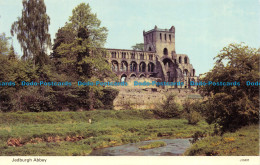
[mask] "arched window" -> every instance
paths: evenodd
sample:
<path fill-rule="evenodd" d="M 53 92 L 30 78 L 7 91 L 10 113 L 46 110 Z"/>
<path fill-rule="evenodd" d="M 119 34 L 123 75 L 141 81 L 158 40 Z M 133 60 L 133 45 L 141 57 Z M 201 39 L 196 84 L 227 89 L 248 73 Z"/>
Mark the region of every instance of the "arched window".
<path fill-rule="evenodd" d="M 121 82 L 125 82 L 127 77 L 124 73 L 121 77 Z"/>
<path fill-rule="evenodd" d="M 151 47 L 149 47 L 149 51 L 152 51 Z"/>
<path fill-rule="evenodd" d="M 112 61 L 112 71 L 113 71 L 117 72 L 118 70 L 118 62 L 116 61 Z"/>
<path fill-rule="evenodd" d="M 183 58 L 179 57 L 179 63 L 182 63 L 182 59 Z"/>
<path fill-rule="evenodd" d="M 141 62 L 139 66 L 139 72 L 145 72 L 146 64 L 143 62 Z"/>
<path fill-rule="evenodd" d="M 162 40 L 162 34 L 160 32 L 160 40 Z"/>
<path fill-rule="evenodd" d="M 154 64 L 150 62 L 148 65 L 148 72 L 154 72 L 155 65 Z"/>
<path fill-rule="evenodd" d="M 128 65 L 126 61 L 123 61 L 121 64 L 120 72 L 121 71 L 127 71 L 128 69 Z"/>
<path fill-rule="evenodd" d="M 186 69 L 184 69 L 183 74 L 184 76 L 188 76 L 188 70 Z"/>
<path fill-rule="evenodd" d="M 164 55 L 168 55 L 168 51 L 167 48 L 164 48 L 163 53 Z"/>
<path fill-rule="evenodd" d="M 165 42 L 167 39 L 167 35 L 165 33 Z"/>
<path fill-rule="evenodd" d="M 132 63 L 131 61 L 130 68 L 131 73 L 132 72 L 136 72 L 137 70 L 137 63 L 133 61 Z"/>
<path fill-rule="evenodd" d="M 188 62 L 188 58 L 186 56 L 184 59 L 184 63 L 187 64 Z"/>

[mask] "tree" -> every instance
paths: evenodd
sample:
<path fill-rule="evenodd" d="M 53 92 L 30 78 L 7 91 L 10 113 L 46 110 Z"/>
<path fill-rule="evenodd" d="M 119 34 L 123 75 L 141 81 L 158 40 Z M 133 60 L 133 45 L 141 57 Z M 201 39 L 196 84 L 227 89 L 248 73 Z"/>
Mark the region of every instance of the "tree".
<path fill-rule="evenodd" d="M 132 49 L 135 50 L 144 51 L 144 44 L 142 43 L 137 43 L 136 45 L 132 46 Z"/>
<path fill-rule="evenodd" d="M 209 72 L 205 76 L 201 81 L 224 82 L 236 82 L 240 84 L 230 86 L 226 85 L 210 85 L 202 87 L 199 89 L 205 93 L 209 98 L 208 103 L 208 107 L 206 113 L 208 123 L 215 123 L 220 126 L 221 132 L 229 131 L 233 131 L 243 126 L 253 123 L 257 123 L 259 120 L 259 86 L 248 86 L 246 81 L 254 82 L 258 82 L 260 77 L 259 68 L 259 60 L 260 56 L 256 49 L 248 47 L 243 44 L 231 44 L 227 47 L 223 48 L 220 54 L 216 55 L 216 62 L 214 68 Z"/>
<path fill-rule="evenodd" d="M 0 34 L 0 55 L 7 55 L 9 51 L 9 45 L 8 40 L 11 38 L 7 37 L 6 37 L 5 33 L 1 33 L 3 34 Z"/>
<path fill-rule="evenodd" d="M 52 57 L 53 61 L 57 64 L 57 69 L 68 76 L 74 76 L 74 80 L 87 82 L 88 81 L 94 82 L 97 81 L 101 81 L 111 79 L 111 77 L 115 76 L 108 64 L 103 56 L 107 53 L 103 48 L 107 35 L 107 30 L 105 27 L 101 27 L 101 21 L 97 18 L 96 14 L 91 13 L 91 10 L 89 4 L 82 3 L 73 10 L 72 16 L 69 18 L 69 22 L 62 28 L 58 30 L 53 48 L 53 52 Z M 103 87 L 92 86 L 90 87 L 78 87 L 73 95 L 79 99 L 77 99 L 79 108 L 89 109 L 93 109 L 102 104 L 99 98 L 102 98 L 103 93 L 102 91 Z"/>
<path fill-rule="evenodd" d="M 45 0 L 23 0 L 23 5 L 22 16 L 17 18 L 19 19 L 13 23 L 11 29 L 11 33 L 13 37 L 15 32 L 17 34 L 17 38 L 20 44 L 23 51 L 23 55 L 22 58 L 27 60 L 28 59 L 33 59 L 34 63 L 34 64 L 38 64 L 43 65 L 46 61 L 47 57 L 46 52 L 47 49 L 51 44 L 50 34 L 48 32 L 48 26 L 50 23 L 50 19 L 48 15 L 46 13 L 46 7 L 44 1 Z"/>
<path fill-rule="evenodd" d="M 79 30 L 82 28 L 87 30 L 89 39 L 90 43 L 89 41 L 90 46 L 97 48 L 103 47 L 106 41 L 107 35 L 107 31 L 108 31 L 106 27 L 101 27 L 101 21 L 98 19 L 96 14 L 91 13 L 91 9 L 89 5 L 90 4 L 81 3 L 72 11 L 72 15 L 69 19 L 69 22 L 65 26 L 73 30 L 74 34 L 78 34 Z"/>
<path fill-rule="evenodd" d="M 11 60 L 16 60 L 17 59 L 17 55 L 14 50 L 13 45 L 10 47 L 10 50 L 8 54 L 8 59 Z"/>

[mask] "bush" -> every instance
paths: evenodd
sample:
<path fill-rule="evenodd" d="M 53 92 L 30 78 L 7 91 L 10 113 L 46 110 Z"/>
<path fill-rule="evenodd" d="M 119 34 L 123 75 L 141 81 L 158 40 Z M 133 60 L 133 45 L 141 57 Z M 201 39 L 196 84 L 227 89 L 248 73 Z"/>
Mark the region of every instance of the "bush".
<path fill-rule="evenodd" d="M 195 111 L 191 111 L 193 112 L 189 113 L 187 119 L 188 119 L 188 123 L 193 125 L 197 124 L 200 120 L 201 119 L 201 115 L 197 112 Z"/>
<path fill-rule="evenodd" d="M 203 114 L 205 110 L 205 104 L 202 102 L 191 102 L 191 100 L 186 100 L 183 106 L 184 106 L 184 112 L 183 117 L 187 119 L 189 124 L 195 125 L 196 124 L 202 119 L 202 115 L 200 114 Z"/>
<path fill-rule="evenodd" d="M 101 99 L 102 102 L 104 106 L 103 108 L 106 109 L 112 109 L 114 108 L 113 103 L 114 99 L 116 98 L 119 93 L 119 90 L 111 88 L 106 88 L 102 90 L 104 94 L 102 98 Z"/>
<path fill-rule="evenodd" d="M 182 106 L 176 102 L 175 97 L 175 95 L 173 94 L 169 94 L 171 95 L 166 96 L 166 100 L 164 100 L 164 102 L 160 104 L 155 108 L 154 113 L 155 114 L 162 118 L 169 118 L 180 117 L 182 110 Z"/>

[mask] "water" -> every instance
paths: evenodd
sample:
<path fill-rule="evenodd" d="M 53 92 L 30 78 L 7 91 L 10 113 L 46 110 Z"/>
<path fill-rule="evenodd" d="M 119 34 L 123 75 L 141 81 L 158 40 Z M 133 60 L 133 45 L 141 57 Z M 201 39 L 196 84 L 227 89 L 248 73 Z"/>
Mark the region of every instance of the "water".
<path fill-rule="evenodd" d="M 182 155 L 185 151 L 186 149 L 190 147 L 191 143 L 190 145 L 189 139 L 162 139 L 158 140 L 155 140 L 143 141 L 136 143 L 132 143 L 119 146 L 105 148 L 101 149 L 93 150 L 93 152 L 89 154 L 91 155 L 89 156 L 175 156 Z M 167 145 L 162 147 L 145 150 L 140 150 L 139 147 L 150 143 L 155 141 L 163 141 L 167 143 Z"/>

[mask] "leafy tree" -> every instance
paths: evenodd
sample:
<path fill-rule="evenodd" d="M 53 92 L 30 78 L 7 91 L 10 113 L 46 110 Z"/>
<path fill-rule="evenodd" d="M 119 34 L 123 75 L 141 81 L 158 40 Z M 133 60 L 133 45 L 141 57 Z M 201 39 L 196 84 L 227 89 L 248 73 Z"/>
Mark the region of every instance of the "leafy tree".
<path fill-rule="evenodd" d="M 132 49 L 135 50 L 144 51 L 144 44 L 142 43 L 137 43 L 136 45 L 132 46 Z"/>
<path fill-rule="evenodd" d="M 8 40 L 11 38 L 7 37 L 6 37 L 5 33 L 1 33 L 3 34 L 0 34 L 0 55 L 7 55 L 9 51 L 9 45 Z"/>
<path fill-rule="evenodd" d="M 17 59 L 17 55 L 14 50 L 13 45 L 12 47 L 11 45 L 10 50 L 8 54 L 8 59 L 11 60 L 16 60 Z"/>
<path fill-rule="evenodd" d="M 231 44 L 227 47 L 224 47 L 220 54 L 216 56 L 216 62 L 214 68 L 209 72 L 205 76 L 201 81 L 224 82 L 240 82 L 240 85 L 232 86 L 217 86 L 211 85 L 205 86 L 200 88 L 209 98 L 208 103 L 208 107 L 206 113 L 208 123 L 216 123 L 220 128 L 222 132 L 229 131 L 233 131 L 242 126 L 247 125 L 251 123 L 257 123 L 259 120 L 259 86 L 247 86 L 247 81 L 254 82 L 258 82 L 260 74 L 259 69 L 259 60 L 260 56 L 256 49 L 248 47 L 243 44 Z"/>
<path fill-rule="evenodd" d="M 86 82 L 91 81 L 93 82 L 107 80 L 114 76 L 115 76 L 111 70 L 111 69 L 103 57 L 106 52 L 103 48 L 107 35 L 107 29 L 104 27 L 100 27 L 101 23 L 98 19 L 96 14 L 91 13 L 90 5 L 82 3 L 73 10 L 72 16 L 69 18 L 69 22 L 62 28 L 58 30 L 53 48 L 52 58 L 57 67 L 58 71 L 71 77 L 73 76 L 73 80 L 82 81 Z M 97 108 L 103 106 L 101 101 L 102 95 L 103 97 L 102 87 L 92 86 L 94 87 L 79 87 L 76 89 L 76 93 L 71 94 L 76 98 L 79 108 L 92 109 Z"/>
<path fill-rule="evenodd" d="M 48 32 L 48 26 L 50 23 L 50 19 L 48 15 L 46 13 L 46 7 L 44 1 L 45 0 L 23 0 L 23 5 L 22 16 L 17 18 L 19 19 L 13 23 L 11 29 L 11 33 L 13 37 L 15 32 L 17 34 L 17 38 L 20 44 L 23 51 L 23 55 L 22 58 L 27 60 L 28 59 L 33 59 L 35 65 L 36 64 L 40 64 L 40 66 L 46 63 L 47 58 L 46 51 L 47 49 L 51 44 L 50 34 Z"/>

